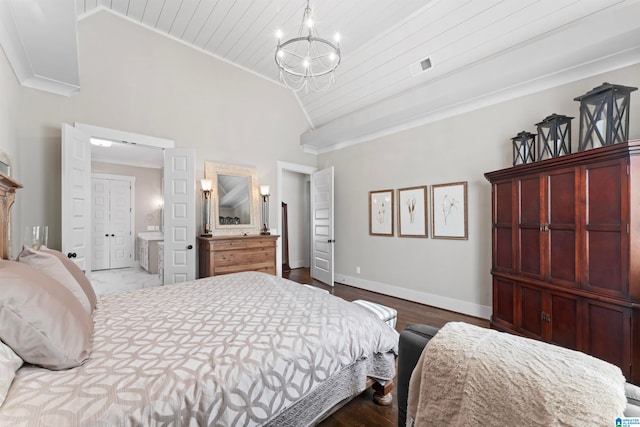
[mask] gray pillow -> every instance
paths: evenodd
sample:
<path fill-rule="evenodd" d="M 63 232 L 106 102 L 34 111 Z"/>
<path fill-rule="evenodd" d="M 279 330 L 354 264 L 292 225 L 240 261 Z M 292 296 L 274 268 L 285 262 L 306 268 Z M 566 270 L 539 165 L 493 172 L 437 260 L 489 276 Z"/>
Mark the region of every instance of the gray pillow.
<path fill-rule="evenodd" d="M 25 245 L 17 258 L 19 262 L 27 264 L 55 280 L 67 288 L 78 300 L 88 314 L 91 314 L 93 308 L 87 295 L 83 288 L 70 272 L 60 259 L 50 250 L 36 250 Z"/>
<path fill-rule="evenodd" d="M 90 351 L 90 341 L 93 330 L 93 320 L 73 294 L 60 283 L 48 276 L 25 264 L 13 261 L 0 260 L 0 339 L 11 348 L 26 362 L 55 370 L 71 368 L 80 365 L 88 358 Z"/>
<path fill-rule="evenodd" d="M 48 248 L 45 246 L 41 246 L 40 252 L 57 257 L 63 264 L 82 288 L 88 299 L 92 310 L 96 308 L 97 298 L 91 282 L 77 264 L 70 260 L 69 258 L 59 251 Z"/>

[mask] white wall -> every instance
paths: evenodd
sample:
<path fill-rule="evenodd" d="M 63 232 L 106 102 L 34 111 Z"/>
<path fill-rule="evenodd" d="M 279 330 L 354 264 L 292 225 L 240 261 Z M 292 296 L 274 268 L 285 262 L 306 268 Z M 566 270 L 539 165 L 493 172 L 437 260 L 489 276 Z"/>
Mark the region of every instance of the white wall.
<path fill-rule="evenodd" d="M 620 70 L 562 86 L 409 130 L 319 156 L 318 168 L 335 166 L 336 210 L 336 281 L 483 317 L 490 315 L 491 287 L 490 186 L 482 174 L 493 170 L 510 167 L 512 163 L 511 138 L 522 130 L 536 131 L 535 124 L 554 112 L 576 117 L 573 121 L 573 143 L 577 146 L 579 122 L 578 103 L 572 99 L 605 82 L 640 87 L 640 64 Z M 464 241 L 368 236 L 368 191 L 444 183 L 468 180 L 469 224 L 469 239 Z M 631 94 L 631 139 L 640 138 L 640 91 Z M 362 274 L 356 274 L 356 267 L 360 267 Z"/>
<path fill-rule="evenodd" d="M 292 269 L 304 267 L 309 267 L 310 213 L 309 176 L 304 174 L 284 170 L 282 174 L 283 202 L 287 203 L 289 242 L 289 265 Z"/>
<path fill-rule="evenodd" d="M 204 162 L 208 160 L 225 163 L 257 167 L 259 182 L 276 187 L 276 161 L 281 160 L 315 166 L 316 156 L 303 153 L 299 146 L 299 136 L 309 125 L 292 92 L 280 86 L 106 12 L 101 12 L 79 22 L 78 30 L 81 92 L 68 98 L 23 88 L 19 115 L 20 169 L 29 172 L 22 177 L 25 188 L 21 197 L 26 203 L 20 213 L 25 221 L 49 224 L 51 247 L 60 247 L 60 124 L 77 122 L 175 140 L 176 147 L 191 147 L 196 149 L 196 175 L 198 179 L 204 177 Z M 276 207 L 272 205 L 270 214 L 276 218 Z M 201 212 L 199 196 L 196 212 Z M 198 229 L 201 229 L 201 218 L 198 214 Z"/>

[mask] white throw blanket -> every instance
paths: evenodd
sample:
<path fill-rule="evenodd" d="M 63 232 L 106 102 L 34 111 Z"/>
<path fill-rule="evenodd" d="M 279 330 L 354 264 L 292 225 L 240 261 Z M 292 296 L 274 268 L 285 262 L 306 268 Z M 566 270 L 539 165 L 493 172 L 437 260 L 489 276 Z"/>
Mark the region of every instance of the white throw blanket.
<path fill-rule="evenodd" d="M 544 343 L 459 322 L 451 322 L 441 329 L 425 348 L 410 379 L 407 425 L 424 426 L 598 426 L 615 425 L 615 418 L 622 416 L 626 402 L 624 390 L 625 379 L 618 367 L 585 354 Z"/>

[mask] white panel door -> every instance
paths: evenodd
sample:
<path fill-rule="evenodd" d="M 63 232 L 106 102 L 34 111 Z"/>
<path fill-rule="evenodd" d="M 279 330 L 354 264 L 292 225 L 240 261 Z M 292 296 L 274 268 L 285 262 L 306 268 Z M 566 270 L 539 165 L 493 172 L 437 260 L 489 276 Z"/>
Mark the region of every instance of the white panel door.
<path fill-rule="evenodd" d="M 132 208 L 132 187 L 131 180 L 109 179 L 92 177 L 92 270 L 98 270 L 131 267 L 133 263 L 132 252 Z"/>
<path fill-rule="evenodd" d="M 334 173 L 334 168 L 332 167 L 311 174 L 311 199 L 312 243 L 312 256 L 311 277 L 329 285 L 334 286 Z"/>
<path fill-rule="evenodd" d="M 196 275 L 195 261 L 196 247 L 195 206 L 195 153 L 194 149 L 175 148 L 165 149 L 164 158 L 164 178 L 163 182 L 164 190 L 164 284 L 181 282 L 195 279 Z"/>
<path fill-rule="evenodd" d="M 91 195 L 92 201 L 92 235 L 91 239 L 92 261 L 92 270 L 102 270 L 110 268 L 109 229 L 109 180 L 104 179 L 92 178 L 92 191 Z"/>
<path fill-rule="evenodd" d="M 131 185 L 130 181 L 122 180 L 111 180 L 110 187 L 110 268 L 121 268 L 130 267 L 132 263 L 131 214 Z"/>
<path fill-rule="evenodd" d="M 69 125 L 62 123 L 62 166 L 61 176 L 62 218 L 62 252 L 66 254 L 85 272 L 91 272 L 90 240 L 91 204 L 90 196 L 91 192 L 91 154 L 89 136 Z"/>

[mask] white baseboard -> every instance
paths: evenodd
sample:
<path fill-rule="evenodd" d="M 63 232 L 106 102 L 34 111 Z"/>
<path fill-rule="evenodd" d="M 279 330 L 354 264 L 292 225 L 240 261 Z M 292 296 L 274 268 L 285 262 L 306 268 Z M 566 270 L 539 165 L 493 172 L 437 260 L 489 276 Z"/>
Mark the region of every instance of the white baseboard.
<path fill-rule="evenodd" d="M 427 293 L 363 279 L 340 274 L 335 274 L 335 281 L 341 283 L 370 291 L 408 300 L 443 309 L 485 319 L 490 319 L 492 311 L 491 307 Z"/>
<path fill-rule="evenodd" d="M 301 268 L 309 268 L 308 261 L 304 261 L 306 260 L 303 258 L 302 258 L 294 260 L 290 260 L 289 265 L 292 269 Z"/>

